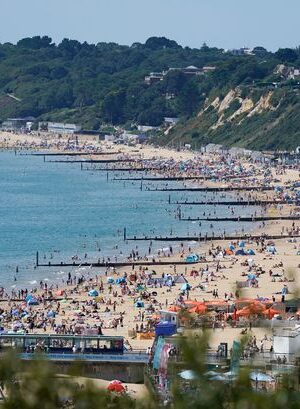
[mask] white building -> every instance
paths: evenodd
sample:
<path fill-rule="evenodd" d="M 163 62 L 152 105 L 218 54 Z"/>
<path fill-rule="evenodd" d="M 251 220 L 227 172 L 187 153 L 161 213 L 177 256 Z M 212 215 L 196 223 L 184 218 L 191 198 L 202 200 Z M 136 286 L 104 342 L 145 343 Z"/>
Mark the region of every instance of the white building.
<path fill-rule="evenodd" d="M 273 339 L 273 349 L 275 356 L 280 356 L 282 359 L 284 355 L 288 361 L 294 360 L 295 356 L 300 356 L 300 327 L 296 327 L 292 328 L 276 328 Z"/>
<path fill-rule="evenodd" d="M 67 123 L 46 122 L 40 122 L 39 125 L 39 130 L 45 130 L 52 133 L 63 134 L 73 134 L 80 131 L 82 127 L 75 124 Z"/>

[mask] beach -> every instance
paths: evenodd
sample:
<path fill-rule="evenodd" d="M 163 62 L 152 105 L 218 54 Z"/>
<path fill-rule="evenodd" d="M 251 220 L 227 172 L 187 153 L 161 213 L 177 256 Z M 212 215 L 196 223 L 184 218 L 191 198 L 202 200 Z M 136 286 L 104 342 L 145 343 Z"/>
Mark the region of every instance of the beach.
<path fill-rule="evenodd" d="M 295 215 L 296 220 L 268 220 L 258 223 L 254 231 L 245 230 L 241 233 L 260 237 L 260 239 L 205 241 L 190 248 L 188 243 L 178 243 L 179 247 L 176 252 L 171 251 L 172 243 L 164 244 L 165 248 L 154 255 L 157 265 L 143 267 L 134 265 L 135 261 L 148 263 L 143 255 L 131 254 L 131 267 L 108 268 L 100 273 L 92 269 L 80 268 L 70 271 L 64 281 L 55 285 L 42 280 L 26 292 L 24 288 L 11 292 L 3 289 L 1 305 L 1 325 L 5 330 L 66 334 L 83 333 L 125 336 L 127 349 L 145 350 L 153 345 L 155 326 L 161 311 L 176 307 L 180 310 L 189 308 L 185 301 L 196 301 L 206 305 L 206 311 L 213 312 L 209 330 L 212 335 L 209 344 L 212 349 L 217 349 L 220 342 L 227 342 L 231 348 L 232 341 L 240 337 L 243 328 L 248 328 L 249 332 L 264 344 L 263 349 L 268 351 L 272 343 L 272 335 L 270 331 L 265 342 L 266 330 L 253 326 L 249 328 L 249 317 L 239 319 L 239 326 L 232 326 L 232 306 L 238 306 L 238 300 L 245 300 L 244 305 L 253 300 L 279 312 L 286 318 L 300 319 L 295 311 L 286 312 L 285 303 L 296 296 L 300 285 L 300 227 L 298 206 L 287 202 L 277 206 L 276 201 L 288 195 L 292 198 L 295 192 L 290 187 L 299 180 L 299 168 L 268 165 L 243 158 L 228 160 L 221 155 L 186 151 L 181 152 L 144 145 L 131 147 L 98 141 L 95 137 L 78 136 L 76 152 L 90 152 L 89 159 L 96 159 L 95 152 L 116 152 L 115 158 L 130 158 L 138 162 L 129 166 L 156 166 L 156 170 L 147 173 L 166 177 L 195 175 L 206 168 L 208 180 L 186 180 L 183 186 L 222 187 L 234 187 L 253 186 L 253 191 L 247 193 L 242 191 L 234 195 L 235 200 L 273 200 L 274 204 L 264 206 L 262 215 L 270 217 Z M 0 133 L 0 147 L 20 151 L 34 150 L 38 152 L 68 152 L 68 146 L 73 145 L 69 138 L 50 135 L 16 135 L 8 133 Z M 182 261 L 194 253 L 202 256 L 199 263 L 174 266 L 174 261 Z M 283 239 L 264 239 L 264 236 L 283 235 L 289 236 Z M 182 205 L 181 210 L 187 215 L 192 212 L 192 207 Z M 262 191 L 254 189 L 259 186 L 272 186 L 272 190 Z M 24 301 L 29 294 L 38 302 L 32 304 Z M 171 161 L 171 168 L 165 168 L 164 161 Z M 187 163 L 183 170 L 175 163 Z M 213 216 L 213 209 L 201 217 Z M 178 283 L 174 283 L 174 277 L 184 277 Z M 166 285 L 167 277 L 171 277 L 172 285 Z M 183 283 L 188 283 L 188 290 L 182 290 Z M 169 265 L 159 265 L 159 261 L 168 261 Z M 213 221 L 212 234 L 218 221 Z M 229 212 L 233 216 L 236 211 L 233 207 Z M 117 165 L 126 168 L 128 164 Z M 137 244 L 133 240 L 132 249 Z"/>

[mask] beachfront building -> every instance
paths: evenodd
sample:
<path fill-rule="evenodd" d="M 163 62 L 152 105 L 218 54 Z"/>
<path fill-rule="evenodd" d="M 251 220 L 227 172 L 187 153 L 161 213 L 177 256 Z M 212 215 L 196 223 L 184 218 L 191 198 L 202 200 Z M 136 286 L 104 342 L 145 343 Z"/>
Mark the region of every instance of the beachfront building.
<path fill-rule="evenodd" d="M 158 82 L 163 81 L 164 74 L 159 72 L 152 72 L 147 76 L 145 78 L 145 82 L 147 85 L 151 85 Z"/>
<path fill-rule="evenodd" d="M 212 72 L 217 68 L 213 66 L 206 66 L 202 68 L 199 68 L 195 66 L 191 65 L 190 66 L 184 67 L 171 67 L 168 69 L 164 71 L 160 72 L 152 72 L 147 76 L 145 78 L 145 82 L 147 85 L 151 85 L 158 82 L 163 81 L 165 76 L 172 72 L 180 72 L 188 76 L 196 76 L 207 73 Z"/>
<path fill-rule="evenodd" d="M 73 134 L 78 132 L 81 130 L 81 126 L 75 124 L 69 123 L 46 122 L 45 122 L 39 122 L 39 130 L 42 131 L 47 131 L 51 133 L 62 134 Z"/>
<path fill-rule="evenodd" d="M 273 345 L 274 353 L 275 357 L 280 357 L 281 361 L 285 357 L 286 361 L 289 362 L 294 361 L 296 357 L 300 356 L 300 326 L 296 326 L 293 328 L 279 328 L 275 330 L 274 337 Z"/>
<path fill-rule="evenodd" d="M 33 123 L 35 119 L 34 117 L 25 117 L 23 118 L 9 118 L 3 122 L 1 126 L 1 130 L 5 131 L 14 132 L 23 132 L 30 131 L 32 127 Z"/>

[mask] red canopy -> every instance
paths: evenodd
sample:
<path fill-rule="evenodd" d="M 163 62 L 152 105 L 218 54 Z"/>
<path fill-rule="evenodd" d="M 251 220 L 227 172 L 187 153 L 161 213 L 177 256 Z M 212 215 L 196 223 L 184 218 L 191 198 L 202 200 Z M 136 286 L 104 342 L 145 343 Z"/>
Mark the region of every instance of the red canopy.
<path fill-rule="evenodd" d="M 189 309 L 189 312 L 192 313 L 203 314 L 205 313 L 207 309 L 205 305 L 203 304 L 199 304 L 194 307 Z"/>

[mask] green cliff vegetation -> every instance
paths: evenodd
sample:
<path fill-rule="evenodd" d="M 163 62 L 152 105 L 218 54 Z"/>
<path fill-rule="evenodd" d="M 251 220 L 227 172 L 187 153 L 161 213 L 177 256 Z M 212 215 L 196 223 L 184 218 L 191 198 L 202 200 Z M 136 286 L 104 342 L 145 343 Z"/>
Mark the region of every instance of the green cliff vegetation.
<path fill-rule="evenodd" d="M 198 50 L 180 46 L 174 41 L 161 37 L 150 37 L 144 44 L 138 43 L 127 46 L 110 43 L 89 44 L 67 39 L 56 45 L 46 36 L 21 39 L 16 45 L 8 43 L 0 44 L 0 122 L 9 117 L 19 117 L 34 116 L 38 120 L 80 123 L 87 129 L 99 130 L 101 126 L 109 124 L 118 125 L 138 124 L 156 126 L 162 125 L 164 117 L 178 117 L 180 123 L 166 134 L 162 133 L 157 142 L 166 144 L 191 143 L 195 145 L 211 142 L 261 149 L 294 148 L 300 143 L 299 125 L 299 85 L 291 67 L 300 67 L 300 49 L 280 49 L 274 54 L 260 47 L 242 55 L 203 45 Z M 144 78 L 153 72 L 161 74 L 161 78 L 146 83 Z M 227 105 L 223 102 L 231 91 L 234 95 Z M 199 68 L 197 75 L 191 74 L 193 67 Z M 279 72 L 275 69 L 280 64 L 286 67 Z M 192 66 L 192 70 L 187 72 L 181 69 Z"/>

